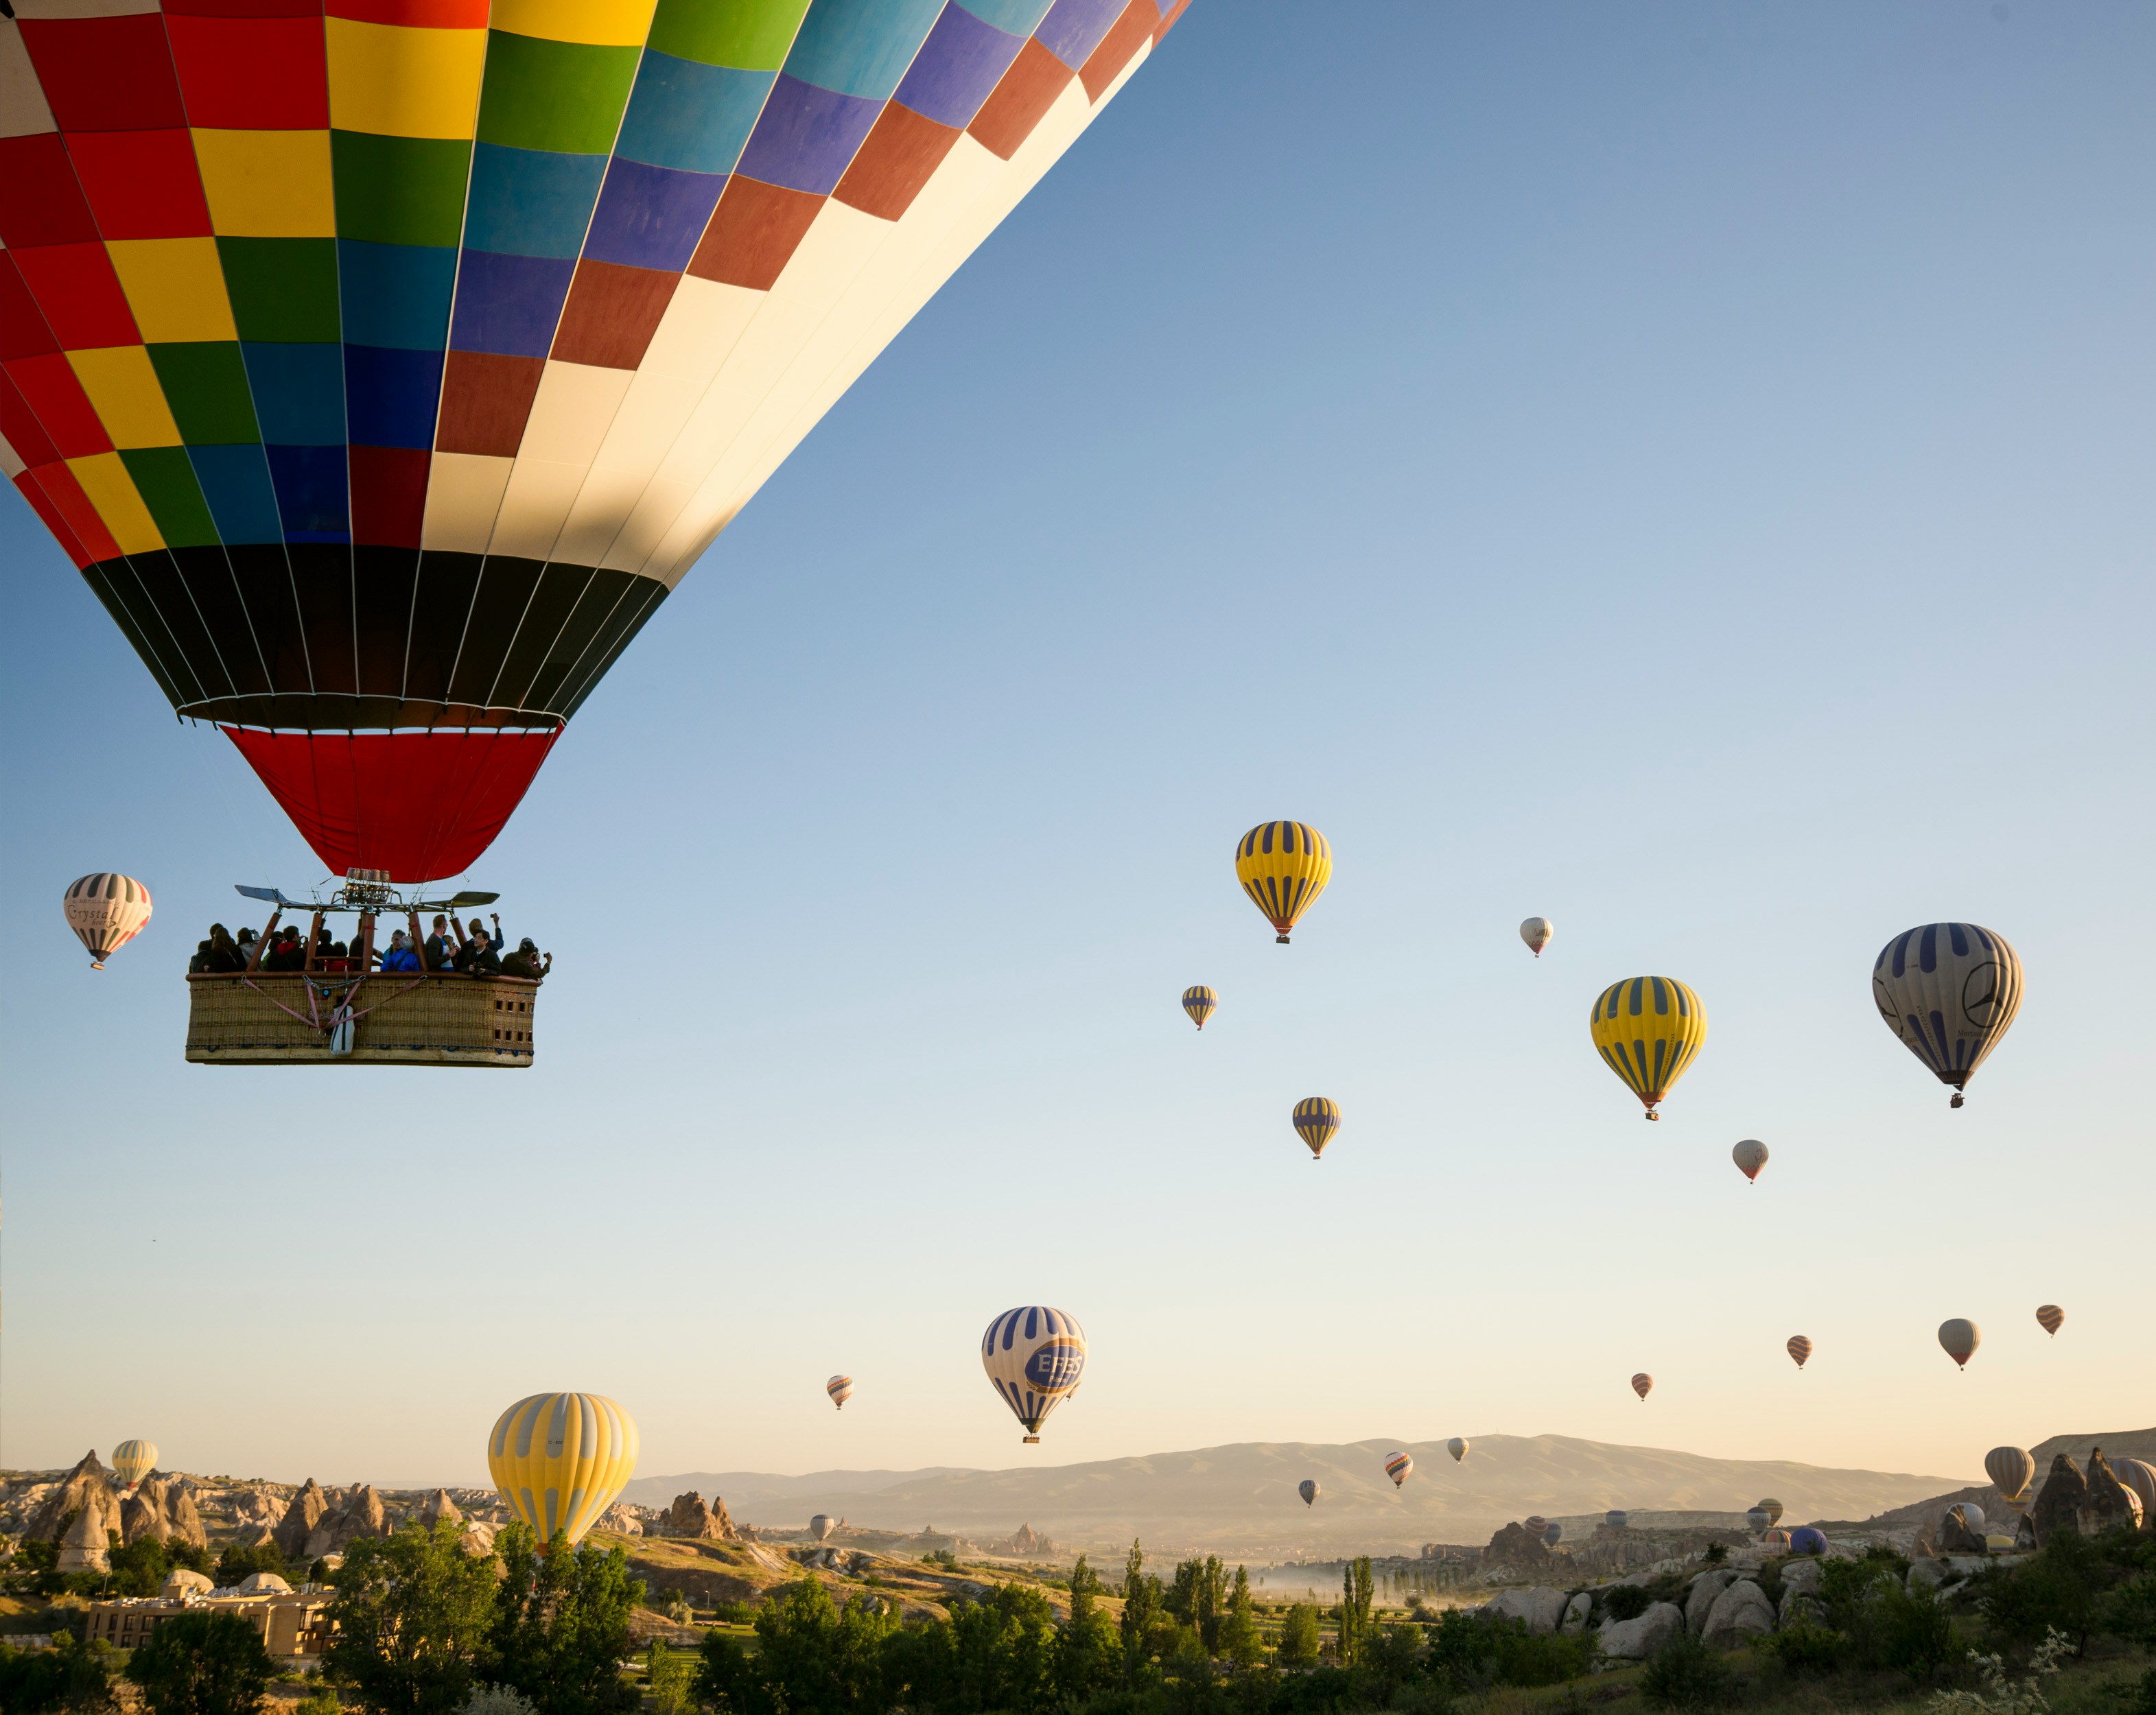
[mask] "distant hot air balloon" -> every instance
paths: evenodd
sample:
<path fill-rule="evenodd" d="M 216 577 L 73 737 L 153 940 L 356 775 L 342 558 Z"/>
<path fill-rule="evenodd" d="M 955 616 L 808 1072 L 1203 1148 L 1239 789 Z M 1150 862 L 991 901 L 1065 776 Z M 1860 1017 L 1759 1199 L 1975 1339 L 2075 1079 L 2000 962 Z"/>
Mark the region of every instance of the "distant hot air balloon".
<path fill-rule="evenodd" d="M 1068 1313 L 1045 1306 L 1024 1306 L 1004 1312 L 990 1323 L 983 1337 L 981 1356 L 990 1383 L 1026 1430 L 1023 1442 L 1038 1443 L 1041 1423 L 1079 1385 L 1089 1350 L 1083 1329 Z"/>
<path fill-rule="evenodd" d="M 1953 1358 L 1958 1367 L 1964 1367 L 1980 1344 L 1981 1334 L 1976 1324 L 1966 1318 L 1954 1318 L 1943 1322 L 1939 1327 L 1938 1339 L 1943 1349 Z"/>
<path fill-rule="evenodd" d="M 1548 1521 L 1543 1515 L 1532 1514 L 1522 1522 L 1522 1527 L 1530 1538 L 1540 1539 L 1547 1528 Z"/>
<path fill-rule="evenodd" d="M 1629 1513 L 1622 1509 L 1610 1509 L 1605 1513 L 1604 1523 L 1609 1528 L 1614 1529 L 1625 1529 L 1629 1523 Z"/>
<path fill-rule="evenodd" d="M 1748 1528 L 1756 1535 L 1762 1534 L 1771 1527 L 1773 1521 L 1763 1508 L 1755 1505 L 1747 1512 L 1745 1517 Z"/>
<path fill-rule="evenodd" d="M 224 730 L 332 873 L 372 868 L 403 883 L 458 875 L 487 848 L 567 723 L 696 562 L 868 366 L 1105 108 L 1170 25 L 1150 0 L 1124 5 L 789 0 L 774 5 L 378 3 L 324 7 L 241 0 L 200 14 L 131 3 L 4 10 L 6 173 L 7 472 L 180 714 Z M 819 481 L 854 479 L 826 451 Z"/>
<path fill-rule="evenodd" d="M 1306 1506 L 1313 1505 L 1321 1492 L 1320 1486 L 1315 1480 L 1305 1478 L 1297 1485 L 1297 1492 Z"/>
<path fill-rule="evenodd" d="M 1554 1549 L 1563 1538 L 1563 1532 L 1562 1525 L 1555 1521 L 1550 1521 L 1545 1526 L 1542 1534 L 1542 1540 L 1546 1547 Z"/>
<path fill-rule="evenodd" d="M 1532 916 L 1521 924 L 1519 932 L 1523 941 L 1538 960 L 1541 950 L 1551 941 L 1553 935 L 1553 925 L 1547 917 Z"/>
<path fill-rule="evenodd" d="M 1756 1139 L 1743 1139 L 1734 1145 L 1732 1153 L 1733 1162 L 1750 1181 L 1756 1182 L 1757 1177 L 1769 1159 L 1769 1151 L 1763 1143 Z"/>
<path fill-rule="evenodd" d="M 1756 1505 L 1767 1513 L 1770 1525 L 1778 1524 L 1784 1511 L 1784 1503 L 1775 1497 L 1763 1497 Z"/>
<path fill-rule="evenodd" d="M 1217 992 L 1209 986 L 1199 985 L 1186 988 L 1182 997 L 1182 1007 L 1201 1032 L 1205 1023 L 1218 1006 Z"/>
<path fill-rule="evenodd" d="M 504 1502 L 544 1543 L 560 1534 L 575 1545 L 617 1497 L 634 1474 L 639 1448 L 637 1426 L 625 1410 L 610 1398 L 583 1393 L 554 1393 L 530 1395 L 510 1406 L 496 1421 L 488 1440 L 490 1474 Z"/>
<path fill-rule="evenodd" d="M 1455 1436 L 1447 1441 L 1447 1449 L 1456 1462 L 1463 1461 L 1470 1449 L 1471 1443 L 1466 1439 Z"/>
<path fill-rule="evenodd" d="M 1236 873 L 1247 895 L 1276 927 L 1278 944 L 1287 944 L 1296 923 L 1327 886 L 1332 869 L 1329 844 L 1320 832 L 1300 822 L 1279 821 L 1262 824 L 1250 830 L 1236 845 Z"/>
<path fill-rule="evenodd" d="M 1686 985 L 1671 978 L 1642 975 L 1613 984 L 1598 997 L 1589 1017 L 1594 1045 L 1609 1066 L 1642 1101 L 1649 1120 L 1659 1118 L 1654 1110 L 1695 1060 L 1706 1037 L 1708 1021 L 1697 995 Z"/>
<path fill-rule="evenodd" d="M 1410 1456 L 1404 1451 L 1395 1451 L 1388 1455 L 1383 1462 L 1384 1472 L 1393 1481 L 1396 1488 L 1401 1487 L 1414 1469 L 1414 1462 Z"/>
<path fill-rule="evenodd" d="M 1762 1545 L 1765 1551 L 1771 1554 L 1786 1554 L 1790 1549 L 1790 1533 L 1779 1528 L 1772 1528 L 1766 1533 L 1763 1539 Z"/>
<path fill-rule="evenodd" d="M 2134 1457 L 2122 1457 L 2110 1462 L 2118 1481 L 2140 1500 L 2144 1528 L 2156 1516 L 2156 1464 Z"/>
<path fill-rule="evenodd" d="M 1801 1370 L 1814 1350 L 1813 1342 L 1805 1336 L 1797 1335 L 1790 1338 L 1786 1343 L 1786 1351 Z"/>
<path fill-rule="evenodd" d="M 160 1451 L 153 1442 L 140 1439 L 130 1439 L 120 1442 L 114 1449 L 112 1462 L 115 1472 L 121 1480 L 123 1493 L 132 1493 L 141 1481 L 156 1467 Z"/>
<path fill-rule="evenodd" d="M 829 1378 L 826 1385 L 826 1390 L 835 1407 L 841 1410 L 854 1392 L 854 1384 L 851 1376 L 837 1375 Z"/>
<path fill-rule="evenodd" d="M 68 924 L 90 954 L 92 970 L 102 970 L 106 958 L 139 934 L 152 915 L 150 891 L 141 882 L 116 873 L 98 873 L 80 878 L 69 886 L 64 896 L 64 911 Z"/>
<path fill-rule="evenodd" d="M 2055 1337 L 2066 1318 L 2063 1310 L 2056 1304 L 2045 1304 L 2038 1307 L 2035 1313 L 2037 1320 L 2049 1335 Z"/>
<path fill-rule="evenodd" d="M 1975 924 L 1937 922 L 1904 932 L 1887 944 L 1875 963 L 1872 984 L 1876 1005 L 1889 1029 L 1954 1093 L 1949 1106 L 1961 1107 L 1966 1083 L 2003 1037 L 2018 1011 L 2024 992 L 2023 970 L 2018 955 L 2003 937 Z"/>
<path fill-rule="evenodd" d="M 1993 1448 L 1984 1457 L 1985 1473 L 2009 1505 L 2022 1501 L 2035 1472 L 2035 1462 L 2031 1454 L 2019 1446 L 2004 1446 Z"/>
<path fill-rule="evenodd" d="M 1789 1533 L 1789 1552 L 1794 1554 L 1824 1554 L 1827 1549 L 1827 1540 L 1821 1531 L 1810 1526 L 1795 1528 Z"/>
<path fill-rule="evenodd" d="M 1642 1372 L 1632 1375 L 1630 1385 L 1643 1403 L 1654 1386 L 1654 1378 L 1647 1373 Z"/>
<path fill-rule="evenodd" d="M 1306 1097 L 1293 1109 L 1292 1125 L 1312 1153 L 1313 1160 L 1322 1157 L 1323 1149 L 1342 1127 L 1342 1112 L 1337 1103 L 1326 1097 Z"/>
<path fill-rule="evenodd" d="M 818 1541 L 826 1540 L 831 1534 L 835 1528 L 835 1522 L 828 1514 L 819 1513 L 812 1517 L 808 1524 L 809 1533 Z"/>

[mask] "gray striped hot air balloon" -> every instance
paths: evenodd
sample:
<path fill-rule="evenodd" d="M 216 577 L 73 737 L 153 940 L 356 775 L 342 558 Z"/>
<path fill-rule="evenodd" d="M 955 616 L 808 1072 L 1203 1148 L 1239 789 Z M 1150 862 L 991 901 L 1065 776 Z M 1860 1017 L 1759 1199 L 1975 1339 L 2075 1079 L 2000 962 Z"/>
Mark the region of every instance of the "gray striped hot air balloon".
<path fill-rule="evenodd" d="M 1321 1492 L 1320 1485 L 1313 1479 L 1306 1478 L 1299 1482 L 1297 1488 L 1298 1494 L 1306 1506 L 1313 1505 Z"/>
<path fill-rule="evenodd" d="M 1887 1026 L 1940 1080 L 1955 1090 L 1949 1107 L 1963 1106 L 1964 1086 L 2011 1026 L 2023 999 L 2023 966 L 2013 948 L 1997 933 L 1972 924 L 1942 921 L 1904 931 L 1888 943 L 1876 960 L 1872 983 L 1875 1002 Z"/>
<path fill-rule="evenodd" d="M 2143 1529 L 2150 1528 L 2150 1521 L 2156 1520 L 2156 1466 L 2138 1458 L 2122 1457 L 2110 1462 L 2118 1480 L 2141 1500 Z"/>
<path fill-rule="evenodd" d="M 1074 1318 L 1059 1310 L 1039 1305 L 1019 1307 L 1002 1313 L 989 1324 L 982 1344 L 982 1359 L 990 1383 L 1024 1428 L 1024 1443 L 1038 1443 L 1042 1421 L 1079 1386 L 1089 1350 L 1085 1334 Z"/>
<path fill-rule="evenodd" d="M 2035 1471 L 2035 1462 L 2030 1452 L 2015 1446 L 1996 1446 L 1986 1454 L 1984 1463 L 1987 1476 L 2010 1506 L 2024 1501 Z"/>

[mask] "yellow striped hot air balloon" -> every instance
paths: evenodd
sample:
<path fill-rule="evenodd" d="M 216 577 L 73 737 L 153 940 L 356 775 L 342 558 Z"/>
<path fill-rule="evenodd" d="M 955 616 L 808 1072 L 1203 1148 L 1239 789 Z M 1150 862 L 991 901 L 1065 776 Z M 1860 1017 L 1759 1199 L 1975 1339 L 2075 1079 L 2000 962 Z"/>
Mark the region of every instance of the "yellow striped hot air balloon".
<path fill-rule="evenodd" d="M 507 1505 L 544 1543 L 562 1533 L 573 1546 L 618 1497 L 633 1475 L 639 1448 L 637 1427 L 628 1412 L 611 1398 L 581 1393 L 547 1393 L 527 1396 L 509 1407 L 496 1421 L 487 1444 L 490 1477 Z"/>
<path fill-rule="evenodd" d="M 1329 843 L 1317 830 L 1301 822 L 1277 821 L 1258 825 L 1244 836 L 1236 847 L 1236 875 L 1246 894 L 1276 927 L 1278 944 L 1287 944 L 1296 923 L 1327 886 L 1332 869 Z"/>
<path fill-rule="evenodd" d="M 1607 1064 L 1642 1101 L 1650 1121 L 1660 1118 L 1654 1110 L 1696 1058 L 1707 1035 L 1707 1020 L 1698 996 L 1685 984 L 1672 978 L 1648 975 L 1620 980 L 1599 996 L 1590 1015 L 1592 1040 Z"/>
<path fill-rule="evenodd" d="M 154 1443 L 141 1439 L 130 1439 L 120 1442 L 114 1449 L 112 1462 L 115 1472 L 121 1479 L 124 1493 L 132 1493 L 141 1480 L 155 1469 L 160 1452 Z"/>
<path fill-rule="evenodd" d="M 1185 989 L 1182 997 L 1182 1007 L 1201 1032 L 1205 1023 L 1218 1006 L 1217 992 L 1209 986 L 1199 985 Z"/>
<path fill-rule="evenodd" d="M 1299 1102 L 1293 1111 L 1292 1122 L 1295 1129 L 1311 1150 L 1314 1160 L 1322 1157 L 1322 1150 L 1342 1127 L 1342 1113 L 1338 1104 L 1328 1098 L 1313 1096 Z"/>

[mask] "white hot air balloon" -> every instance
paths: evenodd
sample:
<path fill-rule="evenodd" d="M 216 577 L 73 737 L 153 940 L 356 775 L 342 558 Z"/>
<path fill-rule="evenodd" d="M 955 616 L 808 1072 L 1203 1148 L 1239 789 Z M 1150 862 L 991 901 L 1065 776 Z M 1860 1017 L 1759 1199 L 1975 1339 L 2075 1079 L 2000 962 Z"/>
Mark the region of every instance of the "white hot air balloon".
<path fill-rule="evenodd" d="M 1522 939 L 1537 959 L 1543 948 L 1548 945 L 1553 936 L 1553 924 L 1547 917 L 1532 916 L 1522 922 L 1519 931 Z"/>
<path fill-rule="evenodd" d="M 1749 1181 L 1754 1182 L 1770 1157 L 1768 1147 L 1758 1139 L 1742 1139 L 1732 1147 L 1732 1160 Z"/>
<path fill-rule="evenodd" d="M 1455 1436 L 1446 1443 L 1448 1451 L 1455 1462 L 1462 1462 L 1470 1450 L 1471 1443 L 1467 1439 Z"/>
<path fill-rule="evenodd" d="M 64 896 L 64 913 L 67 922 L 90 955 L 92 970 L 103 970 L 105 960 L 117 949 L 133 939 L 149 922 L 153 909 L 149 890 L 140 881 L 114 873 L 98 873 L 80 878 L 67 888 Z"/>
<path fill-rule="evenodd" d="M 818 1541 L 828 1539 L 835 1528 L 835 1523 L 829 1515 L 820 1513 L 813 1516 L 808 1524 L 809 1533 Z"/>
<path fill-rule="evenodd" d="M 835 1407 L 841 1410 L 854 1392 L 854 1384 L 851 1377 L 844 1375 L 835 1375 L 828 1379 L 826 1390 Z"/>
<path fill-rule="evenodd" d="M 1059 1310 L 1039 1305 L 1019 1307 L 999 1314 L 988 1326 L 982 1344 L 982 1359 L 990 1383 L 1025 1429 L 1024 1443 L 1038 1443 L 1041 1422 L 1078 1387 L 1088 1354 L 1086 1338 L 1075 1318 Z"/>

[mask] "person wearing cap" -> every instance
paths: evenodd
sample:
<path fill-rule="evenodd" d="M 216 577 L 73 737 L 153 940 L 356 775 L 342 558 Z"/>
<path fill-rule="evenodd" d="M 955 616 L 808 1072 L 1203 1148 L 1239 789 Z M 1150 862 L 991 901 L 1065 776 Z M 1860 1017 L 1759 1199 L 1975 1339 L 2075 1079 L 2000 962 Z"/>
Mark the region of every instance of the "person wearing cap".
<path fill-rule="evenodd" d="M 536 942 L 528 937 L 521 939 L 517 949 L 502 958 L 501 969 L 503 975 L 537 981 L 543 979 L 551 970 L 552 954 L 544 955 L 543 964 Z"/>

